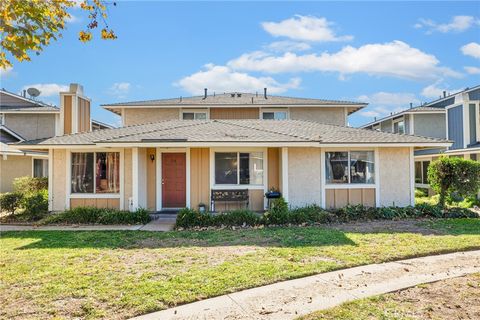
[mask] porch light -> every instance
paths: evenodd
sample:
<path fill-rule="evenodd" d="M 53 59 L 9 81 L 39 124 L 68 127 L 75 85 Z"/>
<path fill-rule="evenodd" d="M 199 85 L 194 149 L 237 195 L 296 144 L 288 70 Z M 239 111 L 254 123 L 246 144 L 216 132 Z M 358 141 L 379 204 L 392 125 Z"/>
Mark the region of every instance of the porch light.
<path fill-rule="evenodd" d="M 150 154 L 150 160 L 153 162 L 155 159 L 155 155 L 154 154 Z"/>

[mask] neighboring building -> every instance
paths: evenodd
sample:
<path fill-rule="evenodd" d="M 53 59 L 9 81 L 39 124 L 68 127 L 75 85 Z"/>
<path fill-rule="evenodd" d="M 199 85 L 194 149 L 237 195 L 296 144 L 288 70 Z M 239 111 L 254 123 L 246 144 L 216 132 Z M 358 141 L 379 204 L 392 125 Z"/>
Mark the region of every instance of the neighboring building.
<path fill-rule="evenodd" d="M 414 151 L 419 149 L 448 147 L 450 143 L 442 139 L 394 134 L 347 127 L 347 116 L 366 105 L 352 102 L 269 96 L 265 90 L 263 94 L 231 93 L 184 98 L 109 104 L 103 107 L 122 116 L 125 127 L 61 136 L 48 139 L 23 142 L 16 146 L 19 150 L 49 151 L 50 210 L 58 211 L 78 206 L 109 207 L 132 210 L 141 207 L 154 211 L 193 207 L 214 205 L 216 210 L 226 210 L 246 205 L 253 210 L 264 210 L 267 204 L 264 193 L 273 188 L 280 191 L 291 207 L 296 207 L 314 204 L 327 208 L 343 207 L 347 204 L 362 204 L 368 206 L 406 206 L 414 203 Z M 212 194 L 233 193 L 232 189 L 238 194 L 230 197 L 231 202 L 212 200 Z M 62 114 L 70 114 L 69 110 L 62 110 Z"/>
<path fill-rule="evenodd" d="M 480 161 L 480 85 L 448 96 L 444 92 L 444 97 L 421 106 L 405 110 L 361 126 L 368 129 L 438 138 L 446 138 L 454 143 L 448 148 L 435 148 L 415 151 L 415 179 L 416 187 L 423 188 L 429 188 L 427 177 L 427 171 L 429 163 L 442 155 L 460 157 Z"/>
<path fill-rule="evenodd" d="M 40 101 L 29 98 L 25 95 L 18 95 L 2 89 L 0 92 L 0 193 L 12 191 L 12 186 L 13 179 L 23 176 L 48 177 L 48 152 L 44 151 L 35 152 L 31 151 L 21 152 L 11 148 L 8 144 L 16 143 L 28 140 L 42 139 L 64 134 L 61 120 L 63 116 L 62 109 L 57 107 L 46 104 Z M 111 126 L 92 120 L 90 125 L 90 111 L 82 109 L 85 123 L 83 131 L 88 131 L 98 129 L 112 128 Z M 71 95 L 73 91 L 80 87 L 77 85 L 70 85 L 71 92 L 63 93 L 61 97 Z M 80 103 L 88 104 L 88 110 L 90 101 L 84 98 L 79 98 Z"/>

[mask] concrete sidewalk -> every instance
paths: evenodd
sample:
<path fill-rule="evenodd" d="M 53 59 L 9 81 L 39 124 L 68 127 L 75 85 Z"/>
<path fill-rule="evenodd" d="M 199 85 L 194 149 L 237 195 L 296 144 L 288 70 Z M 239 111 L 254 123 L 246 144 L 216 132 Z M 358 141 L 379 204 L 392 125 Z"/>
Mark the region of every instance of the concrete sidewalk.
<path fill-rule="evenodd" d="M 425 257 L 386 263 L 369 265 L 320 274 L 242 291 L 180 306 L 134 318 L 135 320 L 170 319 L 293 319 L 316 311 L 333 307 L 345 302 L 398 290 L 421 284 L 465 275 L 480 272 L 480 250 Z"/>

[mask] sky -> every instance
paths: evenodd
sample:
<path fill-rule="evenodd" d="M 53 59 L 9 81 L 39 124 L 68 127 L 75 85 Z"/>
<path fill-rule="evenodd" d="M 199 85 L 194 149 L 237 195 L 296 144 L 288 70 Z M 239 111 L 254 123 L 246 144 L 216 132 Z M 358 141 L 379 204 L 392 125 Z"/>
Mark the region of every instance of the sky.
<path fill-rule="evenodd" d="M 62 37 L 29 62 L 13 61 L 13 68 L 0 71 L 1 87 L 15 93 L 32 86 L 43 92 L 38 99 L 59 105 L 58 91 L 64 91 L 69 83 L 83 84 L 85 94 L 92 99 L 92 118 L 118 126 L 119 118 L 99 106 L 106 103 L 202 95 L 205 87 L 211 92 L 261 92 L 266 86 L 269 93 L 288 96 L 368 102 L 368 107 L 349 116 L 349 125 L 357 126 L 408 107 L 437 99 L 445 89 L 449 93 L 480 84 L 480 2 L 473 2 L 272 2 L 200 2 L 118 1 L 116 6 L 109 5 L 108 23 L 118 36 L 116 40 L 101 40 L 98 33 L 94 33 L 94 39 L 88 43 L 78 42 L 78 33 L 88 22 L 88 18 L 80 8 L 74 8 Z"/>

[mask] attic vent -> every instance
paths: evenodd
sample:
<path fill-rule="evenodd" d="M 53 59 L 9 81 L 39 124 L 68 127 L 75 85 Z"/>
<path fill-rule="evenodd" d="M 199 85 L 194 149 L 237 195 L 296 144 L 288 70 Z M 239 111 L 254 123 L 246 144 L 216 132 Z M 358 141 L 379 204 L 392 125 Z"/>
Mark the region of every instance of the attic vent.
<path fill-rule="evenodd" d="M 237 97 L 241 97 L 241 93 L 237 93 Z"/>
<path fill-rule="evenodd" d="M 234 98 L 235 97 L 235 93 L 231 93 L 231 97 Z"/>

